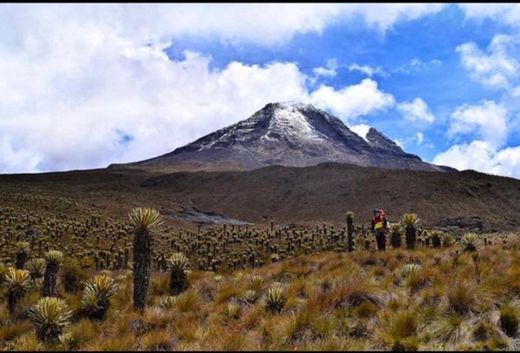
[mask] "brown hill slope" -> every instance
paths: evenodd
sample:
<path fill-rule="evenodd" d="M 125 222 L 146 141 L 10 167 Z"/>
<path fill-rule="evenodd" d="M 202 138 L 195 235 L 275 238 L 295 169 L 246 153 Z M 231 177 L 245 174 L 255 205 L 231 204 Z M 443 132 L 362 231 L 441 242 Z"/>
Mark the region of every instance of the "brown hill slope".
<path fill-rule="evenodd" d="M 141 185 L 147 190 L 161 190 L 180 202 L 193 204 L 202 209 L 216 211 L 235 218 L 258 222 L 271 218 L 279 222 L 342 221 L 345 210 L 353 210 L 360 220 L 368 221 L 372 207 L 384 207 L 392 220 L 406 212 L 416 212 L 428 225 L 472 224 L 479 228 L 479 221 L 488 229 L 513 227 L 519 225 L 520 180 L 498 177 L 470 171 L 458 173 L 443 173 L 366 168 L 342 164 L 326 163 L 315 167 L 298 168 L 270 167 L 248 172 L 177 173 L 150 178 Z"/>
<path fill-rule="evenodd" d="M 444 173 L 368 168 L 336 163 L 327 163 L 316 166 L 303 168 L 285 167 L 270 167 L 244 172 L 209 172 L 158 174 L 137 170 L 114 170 L 106 169 L 57 173 L 8 175 L 0 176 L 0 202 L 2 206 L 33 210 L 43 214 L 56 212 L 67 213 L 101 211 L 123 218 L 133 206 L 152 206 L 161 209 L 169 221 L 178 224 L 177 216 L 182 207 L 195 207 L 204 211 L 212 211 L 233 219 L 257 223 L 264 223 L 271 219 L 278 223 L 312 224 L 318 222 L 343 222 L 345 210 L 354 210 L 357 221 L 369 222 L 371 207 L 383 207 L 394 221 L 404 212 L 416 212 L 427 225 L 467 225 L 479 228 L 481 223 L 485 230 L 514 228 L 520 226 L 520 180 L 493 176 L 470 171 L 455 173 Z"/>

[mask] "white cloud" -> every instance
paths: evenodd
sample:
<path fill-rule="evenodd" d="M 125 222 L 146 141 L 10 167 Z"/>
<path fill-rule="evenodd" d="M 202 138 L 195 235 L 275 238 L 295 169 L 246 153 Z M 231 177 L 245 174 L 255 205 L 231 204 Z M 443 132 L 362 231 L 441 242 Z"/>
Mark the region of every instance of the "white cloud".
<path fill-rule="evenodd" d="M 514 43 L 512 37 L 505 35 L 495 35 L 487 48 L 486 52 L 481 51 L 476 44 L 472 42 L 468 42 L 457 46 L 456 51 L 460 56 L 463 66 L 469 73 L 472 78 L 487 87 L 496 88 L 508 88 L 511 84 L 511 80 L 517 77 L 520 69 L 520 65 L 516 59 L 510 54 L 511 49 Z"/>
<path fill-rule="evenodd" d="M 493 174 L 520 178 L 520 146 L 514 147 L 504 147 L 507 141 L 507 111 L 505 107 L 492 101 L 483 100 L 480 105 L 471 105 L 465 104 L 457 107 L 451 116 L 450 126 L 447 132 L 448 136 L 476 134 L 477 138 L 469 143 L 457 144 L 452 146 L 447 150 L 439 154 L 434 158 L 433 163 L 454 167 L 460 170 L 471 169 Z"/>
<path fill-rule="evenodd" d="M 397 72 L 402 73 L 409 74 L 413 72 L 418 72 L 432 69 L 433 68 L 438 67 L 442 65 L 442 61 L 438 59 L 433 59 L 429 61 L 424 61 L 418 58 L 412 58 L 410 61 L 392 70 L 392 72 Z"/>
<path fill-rule="evenodd" d="M 338 67 L 337 61 L 334 59 L 329 59 L 324 67 L 318 67 L 313 69 L 313 73 L 318 77 L 321 76 L 328 77 L 332 77 L 336 76 L 337 72 L 336 71 Z"/>
<path fill-rule="evenodd" d="M 356 63 L 352 63 L 348 68 L 349 71 L 358 71 L 363 73 L 370 77 L 377 73 L 378 74 L 384 74 L 384 72 L 380 67 L 367 65 L 360 65 Z"/>
<path fill-rule="evenodd" d="M 112 28 L 120 35 L 142 41 L 152 41 L 168 39 L 185 35 L 212 36 L 229 41 L 251 41 L 263 44 L 283 43 L 297 33 L 320 32 L 331 22 L 346 21 L 360 17 L 366 25 L 384 31 L 391 27 L 398 21 L 412 20 L 441 10 L 443 5 L 433 4 L 314 4 L 125 4 L 29 4 L 3 5 L 0 9 L 0 42 L 15 44 L 22 37 L 25 30 L 52 29 L 62 23 L 74 23 Z"/>
<path fill-rule="evenodd" d="M 370 129 L 370 126 L 365 124 L 358 124 L 351 127 L 350 126 L 350 130 L 354 131 L 355 133 L 361 137 L 366 141 L 368 141 L 366 137 Z"/>
<path fill-rule="evenodd" d="M 324 67 L 318 67 L 313 69 L 313 73 L 317 76 L 329 77 L 333 77 L 337 74 L 336 73 L 335 69 L 331 69 Z"/>
<path fill-rule="evenodd" d="M 511 92 L 511 96 L 515 98 L 519 98 L 520 96 L 520 86 L 518 86 L 514 88 Z"/>
<path fill-rule="evenodd" d="M 514 147 L 510 147 L 499 150 L 491 144 L 485 141 L 479 140 L 475 140 L 468 144 L 454 145 L 446 151 L 439 154 L 433 160 L 434 164 L 450 166 L 460 170 L 471 169 L 480 171 L 492 174 L 508 176 L 520 178 L 520 146 Z"/>
<path fill-rule="evenodd" d="M 414 122 L 422 122 L 431 123 L 435 120 L 434 116 L 430 111 L 427 104 L 420 98 L 416 98 L 410 102 L 402 102 L 397 105 L 397 109 L 402 113 L 404 118 L 409 121 Z"/>
<path fill-rule="evenodd" d="M 92 57 L 87 63 L 68 68 L 68 75 L 61 78 L 62 68 L 52 69 L 53 58 L 43 58 L 31 67 L 29 59 L 24 65 L 30 69 L 13 71 L 0 69 L 2 77 L 11 84 L 4 87 L 20 99 L 0 105 L 0 138 L 3 155 L 16 153 L 27 161 L 24 166 L 12 164 L 12 160 L 0 160 L 0 171 L 42 171 L 105 166 L 113 162 L 134 161 L 164 153 L 216 129 L 243 119 L 270 101 L 295 99 L 304 100 L 308 95 L 304 83 L 304 76 L 294 63 L 274 63 L 262 67 L 234 62 L 221 71 L 211 71 L 208 66 L 209 58 L 187 51 L 185 60 L 171 61 L 161 56 L 161 50 L 150 49 L 149 53 L 143 51 L 138 56 L 118 54 L 119 50 L 104 57 Z M 119 143 L 121 131 L 134 139 L 129 144 Z M 12 83 L 32 82 L 29 90 Z M 108 42 L 109 47 L 117 44 Z"/>
<path fill-rule="evenodd" d="M 435 13 L 443 9 L 447 5 L 441 4 L 422 4 L 416 3 L 386 4 L 382 3 L 378 4 L 353 4 L 344 4 L 343 12 L 345 16 L 361 16 L 367 24 L 377 27 L 381 30 L 385 30 L 393 26 L 397 21 L 414 20 L 429 14 Z"/>
<path fill-rule="evenodd" d="M 317 78 L 321 76 L 326 77 L 332 77 L 336 76 L 338 68 L 345 68 L 349 71 L 356 71 L 360 72 L 369 77 L 373 77 L 376 73 L 382 76 L 387 76 L 383 69 L 381 67 L 368 65 L 362 65 L 355 63 L 348 65 L 339 65 L 335 59 L 330 59 L 325 66 L 312 69 Z"/>
<path fill-rule="evenodd" d="M 369 114 L 375 111 L 384 111 L 393 106 L 395 103 L 394 97 L 390 94 L 380 91 L 376 81 L 367 78 L 363 80 L 359 84 L 348 86 L 342 89 L 338 90 L 326 85 L 322 85 L 315 91 L 310 94 L 310 102 L 318 106 L 329 109 L 335 114 L 346 119 L 350 119 Z"/>
<path fill-rule="evenodd" d="M 418 145 L 421 145 L 423 143 L 424 139 L 424 134 L 421 132 L 417 132 L 415 136 L 415 139 Z"/>
<path fill-rule="evenodd" d="M 490 3 L 486 4 L 482 3 L 466 3 L 457 5 L 464 11 L 467 18 L 481 20 L 488 18 L 496 20 L 516 27 L 520 25 L 520 5 L 512 3 L 504 3 L 500 4 L 494 3 Z"/>
<path fill-rule="evenodd" d="M 485 100 L 479 105 L 472 105 L 464 104 L 456 108 L 451 115 L 450 125 L 448 131 L 448 136 L 464 135 L 476 133 L 481 139 L 494 146 L 502 146 L 507 140 L 507 111 L 505 107 L 492 101 Z"/>

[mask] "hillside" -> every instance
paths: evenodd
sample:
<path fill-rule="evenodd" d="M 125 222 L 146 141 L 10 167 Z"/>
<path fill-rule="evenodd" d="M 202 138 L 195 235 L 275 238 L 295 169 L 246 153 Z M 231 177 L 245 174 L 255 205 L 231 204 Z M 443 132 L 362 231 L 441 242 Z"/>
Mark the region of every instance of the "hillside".
<path fill-rule="evenodd" d="M 520 220 L 515 216 L 520 210 L 520 205 L 516 202 L 520 197 L 520 181 L 515 179 L 492 176 L 470 171 L 458 173 L 439 173 L 365 168 L 341 164 L 328 163 L 314 167 L 298 168 L 270 167 L 248 172 L 178 173 L 150 178 L 141 185 L 147 190 L 162 191 L 179 202 L 190 203 L 204 210 L 212 210 L 236 218 L 256 222 L 271 218 L 279 222 L 327 221 L 335 222 L 342 221 L 345 210 L 353 210 L 360 220 L 368 222 L 372 207 L 383 207 L 394 221 L 405 212 L 416 212 L 428 225 L 472 225 L 478 228 L 480 223 L 489 230 L 519 226 Z"/>
<path fill-rule="evenodd" d="M 137 169 L 121 170 L 99 170 L 0 176 L 0 196 L 4 205 L 15 208 L 31 209 L 39 212 L 88 213 L 94 210 L 123 218 L 133 206 L 152 206 L 160 209 L 170 223 L 179 224 L 184 223 L 177 217 L 182 209 L 194 207 L 204 212 L 215 212 L 225 217 L 247 222 L 266 223 L 272 220 L 278 223 L 314 224 L 324 222 L 343 223 L 345 210 L 353 210 L 360 222 L 368 222 L 372 207 L 383 207 L 393 221 L 406 212 L 416 212 L 427 226 L 462 226 L 490 231 L 515 228 L 520 225 L 520 220 L 517 216 L 520 212 L 520 180 L 488 175 L 471 171 L 448 173 L 379 169 L 332 163 L 326 163 L 318 166 L 302 168 L 270 167 L 249 171 L 208 172 L 160 174 Z M 51 200 L 62 199 L 77 205 L 71 208 L 51 206 L 46 210 L 44 205 L 52 205 Z M 23 201 L 22 195 L 27 198 L 46 197 L 45 201 Z"/>

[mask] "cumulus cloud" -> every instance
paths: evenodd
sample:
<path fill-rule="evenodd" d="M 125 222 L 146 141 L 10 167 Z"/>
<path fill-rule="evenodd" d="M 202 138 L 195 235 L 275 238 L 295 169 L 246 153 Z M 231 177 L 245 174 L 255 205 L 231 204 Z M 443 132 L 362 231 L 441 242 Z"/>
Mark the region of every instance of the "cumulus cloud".
<path fill-rule="evenodd" d="M 509 88 L 512 80 L 517 77 L 520 69 L 520 64 L 510 53 L 514 44 L 513 38 L 506 35 L 495 35 L 489 45 L 486 51 L 482 51 L 475 43 L 469 41 L 456 47 L 456 51 L 459 55 L 463 66 L 469 73 L 472 78 L 487 87 L 494 88 Z"/>
<path fill-rule="evenodd" d="M 505 3 L 500 4 L 492 3 L 485 4 L 485 3 L 467 3 L 458 5 L 464 12 L 466 17 L 471 19 L 482 20 L 488 18 L 496 20 L 516 27 L 520 25 L 520 5 L 512 3 L 509 4 Z"/>
<path fill-rule="evenodd" d="M 152 41 L 168 39 L 185 35 L 204 36 L 212 36 L 229 41 L 250 41 L 263 44 L 283 43 L 297 33 L 320 32 L 328 24 L 334 21 L 346 21 L 356 18 L 362 19 L 366 25 L 385 31 L 399 21 L 412 20 L 441 10 L 444 5 L 436 4 L 247 4 L 155 4 L 151 5 L 145 4 L 21 4 L 19 5 L 3 5 L 0 9 L 0 37 L 14 43 L 22 36 L 25 30 L 41 28 L 42 24 L 49 29 L 64 22 L 114 28 L 119 34 L 143 41 Z"/>
<path fill-rule="evenodd" d="M 447 134 L 452 137 L 458 135 L 477 134 L 480 138 L 494 146 L 502 146 L 507 140 L 507 111 L 505 107 L 492 101 L 484 100 L 478 105 L 473 105 L 465 104 L 458 106 L 451 115 L 451 120 Z"/>
<path fill-rule="evenodd" d="M 422 122 L 431 123 L 435 120 L 434 116 L 430 111 L 427 104 L 423 99 L 419 98 L 415 98 L 412 102 L 403 102 L 398 104 L 397 108 L 402 114 L 405 119 L 412 122 Z"/>
<path fill-rule="evenodd" d="M 520 146 L 516 147 L 510 147 L 499 150 L 491 144 L 485 141 L 479 140 L 475 140 L 468 144 L 454 145 L 446 151 L 439 154 L 434 158 L 433 163 L 441 165 L 451 166 L 460 170 L 471 169 L 481 171 L 491 174 L 510 176 L 520 178 Z"/>
<path fill-rule="evenodd" d="M 480 105 L 471 105 L 465 104 L 456 108 L 451 117 L 451 121 L 447 136 L 472 134 L 476 134 L 478 138 L 468 143 L 456 144 L 452 146 L 447 150 L 439 154 L 433 159 L 433 163 L 450 166 L 461 170 L 472 169 L 492 174 L 502 175 L 520 178 L 520 146 L 514 147 L 503 147 L 507 141 L 507 111 L 505 107 L 492 101 L 483 100 Z"/>
<path fill-rule="evenodd" d="M 209 58 L 187 51 L 184 60 L 171 61 L 158 49 L 148 48 L 142 51 L 136 50 L 118 50 L 104 58 L 94 57 L 88 63 L 68 68 L 68 76 L 62 77 L 64 70 L 60 68 L 49 70 L 53 58 L 43 59 L 30 70 L 6 71 L 1 74 L 10 82 L 32 82 L 30 91 L 11 85 L 6 87 L 19 99 L 0 105 L 0 140 L 7 154 L 17 154 L 26 161 L 22 169 L 20 164 L 13 167 L 12 160 L 0 160 L 0 170 L 41 171 L 107 166 L 110 162 L 139 160 L 166 152 L 213 130 L 245 118 L 269 101 L 296 99 L 303 100 L 307 95 L 302 74 L 294 63 L 273 63 L 262 67 L 234 62 L 221 71 L 209 70 Z M 37 72 L 45 69 L 47 74 L 42 75 Z M 121 139 L 122 134 L 132 139 Z"/>
<path fill-rule="evenodd" d="M 350 119 L 369 114 L 374 111 L 384 111 L 395 105 L 395 100 L 393 96 L 380 90 L 376 81 L 367 78 L 362 80 L 359 84 L 348 86 L 338 90 L 326 85 L 322 85 L 310 94 L 309 101 L 315 105 L 327 108 L 335 114 L 346 119 Z"/>

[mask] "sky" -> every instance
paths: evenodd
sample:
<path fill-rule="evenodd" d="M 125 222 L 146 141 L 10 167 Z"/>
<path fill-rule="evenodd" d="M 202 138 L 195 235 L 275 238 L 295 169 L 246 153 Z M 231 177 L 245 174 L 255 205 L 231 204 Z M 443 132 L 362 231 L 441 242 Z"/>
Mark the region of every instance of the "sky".
<path fill-rule="evenodd" d="M 499 175 L 520 178 L 520 4 L 307 4 L 0 4 L 0 173 L 43 172 L 106 167 L 110 164 L 138 161 L 169 152 L 215 130 L 245 119 L 269 102 L 298 101 L 312 104 L 335 115 L 354 131 L 361 132 L 372 126 L 427 162 Z"/>

